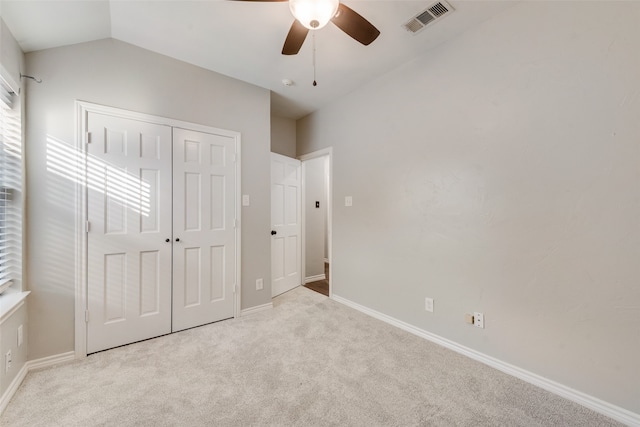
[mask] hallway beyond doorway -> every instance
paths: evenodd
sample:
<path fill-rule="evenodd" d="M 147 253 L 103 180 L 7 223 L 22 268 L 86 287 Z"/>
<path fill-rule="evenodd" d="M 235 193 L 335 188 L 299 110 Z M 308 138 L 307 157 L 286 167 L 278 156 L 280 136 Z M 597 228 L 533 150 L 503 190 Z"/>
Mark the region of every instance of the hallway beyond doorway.
<path fill-rule="evenodd" d="M 322 294 L 329 297 L 329 263 L 325 262 L 324 266 L 325 274 L 325 279 L 308 283 L 304 285 L 307 288 Z"/>

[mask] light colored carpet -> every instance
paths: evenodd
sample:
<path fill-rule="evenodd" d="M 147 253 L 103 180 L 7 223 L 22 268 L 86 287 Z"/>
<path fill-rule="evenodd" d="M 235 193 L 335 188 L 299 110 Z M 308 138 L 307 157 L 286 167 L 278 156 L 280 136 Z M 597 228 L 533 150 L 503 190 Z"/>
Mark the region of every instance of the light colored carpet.
<path fill-rule="evenodd" d="M 0 419 L 2 426 L 248 426 L 252 425 L 305 426 L 417 426 L 606 426 L 619 424 L 585 408 L 346 307 L 310 290 L 300 287 L 274 300 L 274 309 L 243 318 L 221 322 L 92 355 L 86 359 L 29 374 Z"/>

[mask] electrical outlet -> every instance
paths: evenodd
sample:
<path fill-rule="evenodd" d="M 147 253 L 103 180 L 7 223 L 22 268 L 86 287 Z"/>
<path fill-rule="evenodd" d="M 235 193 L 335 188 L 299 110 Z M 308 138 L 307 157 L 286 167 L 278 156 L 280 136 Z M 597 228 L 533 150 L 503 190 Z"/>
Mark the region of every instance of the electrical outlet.
<path fill-rule="evenodd" d="M 351 207 L 353 205 L 353 201 L 352 196 L 346 196 L 345 199 L 345 206 L 347 207 Z"/>
<path fill-rule="evenodd" d="M 263 279 L 261 278 L 256 280 L 256 290 L 262 290 L 263 288 Z"/>
<path fill-rule="evenodd" d="M 12 360 L 12 353 L 10 349 L 6 354 L 5 359 L 5 372 L 6 374 L 9 370 L 11 366 Z"/>
<path fill-rule="evenodd" d="M 429 297 L 425 298 L 425 310 L 431 312 L 435 311 L 434 310 L 434 300 L 431 298 L 427 298 Z"/>
<path fill-rule="evenodd" d="M 17 330 L 17 344 L 19 348 L 22 345 L 23 341 L 23 325 L 20 325 Z"/>
<path fill-rule="evenodd" d="M 484 322 L 484 314 L 479 312 L 474 312 L 474 325 L 479 328 L 484 328 L 485 323 Z"/>

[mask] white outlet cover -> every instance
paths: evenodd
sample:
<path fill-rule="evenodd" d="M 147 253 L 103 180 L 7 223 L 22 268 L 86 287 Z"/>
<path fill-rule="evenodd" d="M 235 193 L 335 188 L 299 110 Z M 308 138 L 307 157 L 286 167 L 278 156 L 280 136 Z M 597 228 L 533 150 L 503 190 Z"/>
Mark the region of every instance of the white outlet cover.
<path fill-rule="evenodd" d="M 263 279 L 261 278 L 256 280 L 256 290 L 262 290 L 263 288 Z"/>
<path fill-rule="evenodd" d="M 352 196 L 346 196 L 345 199 L 345 206 L 347 207 L 351 207 L 353 204 Z"/>
<path fill-rule="evenodd" d="M 431 312 L 435 311 L 434 310 L 434 300 L 431 298 L 425 298 L 425 310 Z"/>
<path fill-rule="evenodd" d="M 242 206 L 250 206 L 250 196 L 248 195 L 242 195 Z"/>

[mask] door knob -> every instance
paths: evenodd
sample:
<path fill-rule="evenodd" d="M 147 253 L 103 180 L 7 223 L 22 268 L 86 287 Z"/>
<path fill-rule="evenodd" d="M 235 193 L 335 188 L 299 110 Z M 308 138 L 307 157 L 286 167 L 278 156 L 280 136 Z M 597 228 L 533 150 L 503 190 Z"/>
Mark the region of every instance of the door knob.
<path fill-rule="evenodd" d="M 170 240 L 168 237 L 166 240 L 165 238 L 165 242 L 168 242 L 166 243 L 170 242 Z"/>
<path fill-rule="evenodd" d="M 276 235 L 277 233 L 277 231 L 273 230 L 271 231 L 271 235 Z"/>
<path fill-rule="evenodd" d="M 178 242 L 180 241 L 180 238 L 176 238 L 175 241 Z"/>

